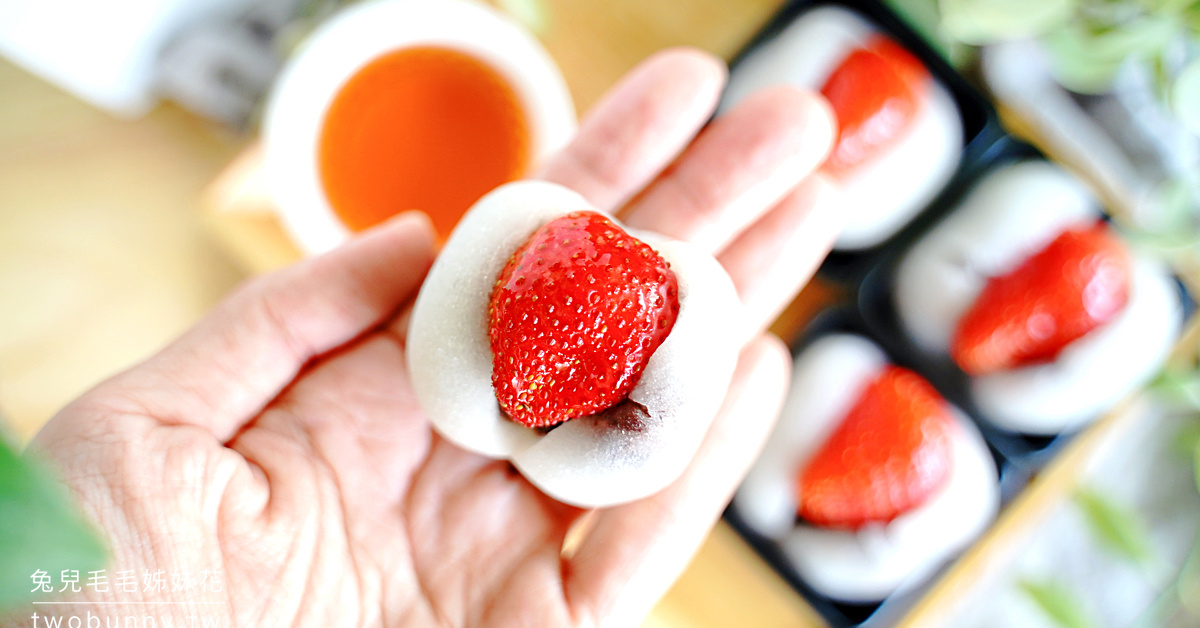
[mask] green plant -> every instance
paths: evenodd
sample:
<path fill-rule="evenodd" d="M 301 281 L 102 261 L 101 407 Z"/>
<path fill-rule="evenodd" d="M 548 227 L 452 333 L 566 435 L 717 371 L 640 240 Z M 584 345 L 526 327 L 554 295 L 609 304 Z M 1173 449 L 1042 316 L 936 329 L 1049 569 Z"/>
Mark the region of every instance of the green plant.
<path fill-rule="evenodd" d="M 937 31 L 950 40 L 976 46 L 1014 39 L 1038 39 L 1048 53 L 1053 72 L 1063 86 L 1080 93 L 1098 93 L 1108 90 L 1121 68 L 1128 63 L 1141 64 L 1148 69 L 1160 98 L 1193 132 L 1200 133 L 1200 0 L 939 0 L 940 20 Z"/>
<path fill-rule="evenodd" d="M 1067 584 L 1057 580 L 1047 579 L 1038 580 L 1022 579 L 1017 586 L 1056 627 L 1063 628 L 1091 628 L 1096 625 L 1084 603 Z"/>
<path fill-rule="evenodd" d="M 67 493 L 45 466 L 27 455 L 22 455 L 0 437 L 0 612 L 26 600 L 33 595 L 32 574 L 40 570 L 57 579 L 62 570 L 77 570 L 81 573 L 99 569 L 104 565 L 108 553 L 105 543 L 94 529 L 84 521 Z"/>

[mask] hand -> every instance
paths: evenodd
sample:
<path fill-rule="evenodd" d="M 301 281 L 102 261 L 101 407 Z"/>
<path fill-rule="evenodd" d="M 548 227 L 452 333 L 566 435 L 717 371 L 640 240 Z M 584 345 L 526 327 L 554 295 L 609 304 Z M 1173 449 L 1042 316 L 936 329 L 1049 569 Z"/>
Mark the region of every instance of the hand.
<path fill-rule="evenodd" d="M 248 283 L 177 342 L 148 361 L 98 386 L 57 415 L 35 440 L 109 539 L 114 553 L 108 571 L 134 570 L 140 584 L 144 572 L 219 573 L 219 579 L 189 595 L 171 590 L 100 594 L 85 588 L 78 607 L 39 607 L 52 614 L 147 615 L 211 618 L 215 625 L 562 626 L 635 626 L 680 573 L 707 533 L 758 450 L 780 405 L 789 363 L 784 346 L 761 332 L 812 273 L 836 234 L 831 184 L 813 172 L 833 141 L 830 115 L 817 97 L 787 88 L 761 93 L 706 127 L 724 80 L 723 64 L 697 52 L 668 50 L 633 70 L 595 109 L 574 140 L 539 176 L 575 188 L 599 208 L 622 208 L 627 224 L 698 243 L 715 253 L 731 275 L 748 312 L 747 342 L 721 412 L 685 476 L 654 497 L 590 514 L 570 554 L 562 552 L 567 532 L 589 514 L 544 497 L 507 464 L 462 451 L 433 433 L 413 398 L 404 357 L 406 314 L 434 254 L 430 227 L 420 214 L 403 214 L 329 254 Z"/>

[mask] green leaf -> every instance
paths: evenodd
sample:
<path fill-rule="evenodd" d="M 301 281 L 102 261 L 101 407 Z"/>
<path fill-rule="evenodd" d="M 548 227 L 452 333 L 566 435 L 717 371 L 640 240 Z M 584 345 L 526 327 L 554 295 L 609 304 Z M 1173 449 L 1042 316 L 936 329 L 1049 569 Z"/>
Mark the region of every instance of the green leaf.
<path fill-rule="evenodd" d="M 1081 509 L 1090 530 L 1101 546 L 1121 557 L 1139 564 L 1148 564 L 1153 558 L 1149 533 L 1143 520 L 1134 512 L 1117 504 L 1095 490 L 1082 488 L 1075 493 L 1075 500 Z"/>
<path fill-rule="evenodd" d="M 1175 114 L 1184 126 L 1193 133 L 1200 134 L 1200 56 L 1188 63 L 1176 78 L 1171 89 L 1170 104 Z"/>
<path fill-rule="evenodd" d="M 1170 15 L 1177 15 L 1195 3 L 1195 0 L 1149 0 L 1147 3 L 1150 10 L 1156 13 Z"/>
<path fill-rule="evenodd" d="M 1061 628 L 1090 628 L 1094 625 L 1085 612 L 1081 601 L 1063 583 L 1052 580 L 1038 580 L 1022 579 L 1018 584 L 1019 589 L 1028 596 L 1053 623 Z"/>
<path fill-rule="evenodd" d="M 1194 449 L 1192 458 L 1193 462 L 1194 481 L 1199 492 L 1200 490 L 1200 438 L 1197 438 L 1196 444 Z"/>
<path fill-rule="evenodd" d="M 1151 385 L 1151 390 L 1161 395 L 1169 401 L 1184 404 L 1191 409 L 1200 410 L 1200 376 L 1194 371 L 1179 369 L 1169 369 L 1162 372 Z"/>
<path fill-rule="evenodd" d="M 1200 2 L 1193 2 L 1190 6 L 1183 11 L 1183 23 L 1195 34 L 1200 34 Z"/>
<path fill-rule="evenodd" d="M 941 29 L 949 36 L 964 43 L 980 45 L 1001 41 L 1034 37 L 1065 24 L 1071 16 L 1075 7 L 1075 0 L 940 0 L 939 4 L 942 16 Z"/>
<path fill-rule="evenodd" d="M 1180 456 L 1192 459 L 1200 446 L 1200 420 L 1188 420 L 1177 432 L 1171 442 L 1171 452 Z"/>
<path fill-rule="evenodd" d="M 1043 37 L 1042 42 L 1050 56 L 1051 71 L 1058 82 L 1068 89 L 1080 93 L 1099 93 L 1108 90 L 1124 59 L 1101 58 L 1096 55 L 1092 46 L 1092 37 L 1084 27 L 1073 25 L 1055 31 Z"/>
<path fill-rule="evenodd" d="M 1123 64 L 1132 60 L 1149 60 L 1155 58 L 1179 33 L 1179 25 L 1174 20 L 1159 16 L 1142 16 L 1128 23 L 1106 28 L 1094 28 L 1078 23 L 1074 23 L 1046 34 L 1042 41 L 1050 55 L 1053 74 L 1065 88 L 1081 93 L 1098 93 L 1107 90 Z"/>
<path fill-rule="evenodd" d="M 1096 56 L 1116 61 L 1127 59 L 1131 57 L 1150 58 L 1160 53 L 1179 34 L 1179 24 L 1170 17 L 1148 14 L 1110 28 L 1095 29 L 1090 43 Z"/>
<path fill-rule="evenodd" d="M 1189 230 L 1195 231 L 1196 227 L 1197 191 L 1197 185 L 1183 176 L 1175 176 L 1164 181 L 1155 192 L 1155 201 L 1159 211 L 1161 223 L 1172 231 Z"/>
<path fill-rule="evenodd" d="M 32 576 L 36 570 L 46 571 L 57 582 L 62 570 L 80 570 L 82 583 L 86 578 L 86 571 L 102 568 L 107 558 L 106 544 L 77 512 L 63 487 L 54 480 L 44 466 L 18 454 L 0 439 L 0 609 L 8 608 L 33 596 Z"/>
<path fill-rule="evenodd" d="M 545 35 L 549 27 L 548 12 L 543 0 L 498 0 L 498 6 L 536 35 Z"/>

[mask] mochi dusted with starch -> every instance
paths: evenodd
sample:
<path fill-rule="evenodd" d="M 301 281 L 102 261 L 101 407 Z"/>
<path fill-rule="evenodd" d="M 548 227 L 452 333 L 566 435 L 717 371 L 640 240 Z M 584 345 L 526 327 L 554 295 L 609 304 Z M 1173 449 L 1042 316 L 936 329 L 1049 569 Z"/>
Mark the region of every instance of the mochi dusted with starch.
<path fill-rule="evenodd" d="M 657 492 L 679 476 L 695 454 L 723 400 L 740 348 L 743 313 L 732 283 L 716 260 L 693 245 L 625 228 L 572 191 L 551 183 L 528 181 L 504 185 L 480 200 L 460 222 L 430 271 L 415 304 L 408 336 L 408 360 L 417 396 L 437 433 L 463 448 L 493 458 L 509 460 L 531 483 L 560 501 L 583 507 L 600 507 L 632 501 Z"/>
<path fill-rule="evenodd" d="M 1153 376 L 1167 357 L 1182 327 L 1182 306 L 1175 282 L 1162 264 L 1135 254 L 1103 218 L 1097 202 L 1080 182 L 1054 164 L 1031 159 L 996 168 L 976 185 L 953 212 L 906 253 L 895 274 L 894 299 L 899 319 L 916 346 L 927 353 L 953 357 L 968 375 L 975 404 L 989 421 L 1008 431 L 1048 435 L 1085 426 Z"/>
<path fill-rule="evenodd" d="M 834 249 L 850 251 L 878 246 L 902 228 L 941 191 L 958 166 L 963 145 L 962 122 L 954 99 L 915 56 L 855 12 L 836 6 L 823 6 L 806 11 L 777 34 L 752 50 L 734 67 L 720 108 L 727 110 L 757 90 L 775 85 L 792 85 L 820 92 L 830 102 L 841 132 L 823 171 L 841 183 L 845 223 Z"/>
<path fill-rule="evenodd" d="M 796 359 L 790 391 L 778 424 L 762 454 L 733 499 L 738 516 L 756 533 L 776 542 L 795 570 L 813 589 L 829 597 L 850 602 L 876 602 L 904 588 L 917 585 L 987 528 L 999 508 L 996 465 L 978 431 L 961 412 L 949 404 L 918 374 L 891 364 L 881 349 L 862 336 L 838 333 L 815 339 Z"/>

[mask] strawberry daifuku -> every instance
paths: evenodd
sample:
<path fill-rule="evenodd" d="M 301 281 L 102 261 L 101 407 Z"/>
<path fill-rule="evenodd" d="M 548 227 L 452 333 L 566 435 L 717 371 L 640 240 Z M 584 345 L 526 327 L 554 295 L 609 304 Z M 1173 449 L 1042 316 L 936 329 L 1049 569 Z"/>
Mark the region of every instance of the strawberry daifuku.
<path fill-rule="evenodd" d="M 838 141 L 823 170 L 840 182 L 844 224 L 834 248 L 841 250 L 860 250 L 880 245 L 907 224 L 942 190 L 957 168 L 963 148 L 963 124 L 954 98 L 914 54 L 904 48 L 861 14 L 841 6 L 825 5 L 808 9 L 776 33 L 747 52 L 733 68 L 720 108 L 728 110 L 759 89 L 776 85 L 792 85 L 820 92 L 829 100 L 840 129 Z"/>
<path fill-rule="evenodd" d="M 1080 427 L 1098 417 L 1152 377 L 1166 359 L 1181 329 L 1182 305 L 1175 282 L 1164 265 L 1135 254 L 1123 244 L 1113 226 L 1102 222 L 1098 203 L 1081 183 L 1048 161 L 1033 159 L 1004 165 L 987 174 L 973 187 L 957 209 L 908 250 L 895 273 L 894 299 L 899 320 L 918 349 L 930 355 L 951 357 L 969 376 L 973 402 L 987 420 L 1002 429 L 1029 434 L 1049 435 Z"/>
<path fill-rule="evenodd" d="M 598 507 L 632 501 L 660 490 L 680 475 L 695 454 L 724 397 L 740 347 L 741 305 L 729 277 L 711 255 L 689 244 L 625 228 L 572 191 L 551 183 L 527 181 L 502 186 L 480 200 L 463 218 L 434 263 L 414 306 L 407 339 L 408 361 L 417 398 L 438 433 L 456 445 L 493 458 L 509 460 L 532 483 L 552 497 L 581 507 Z"/>
<path fill-rule="evenodd" d="M 515 253 L 498 278 L 489 306 L 489 336 L 494 357 L 493 382 L 501 408 L 514 420 L 529 427 L 546 427 L 606 409 L 624 399 L 638 381 L 652 354 L 672 330 L 679 309 L 677 280 L 667 264 L 652 248 L 625 233 L 610 220 L 597 212 L 574 212 L 545 224 Z"/>
<path fill-rule="evenodd" d="M 999 508 L 996 464 L 977 429 L 917 373 L 891 364 L 879 346 L 861 336 L 836 332 L 814 340 L 796 358 L 792 383 L 779 423 L 734 499 L 737 515 L 757 533 L 774 541 L 809 586 L 829 597 L 852 602 L 875 602 L 906 586 L 915 586 L 985 529 Z"/>

